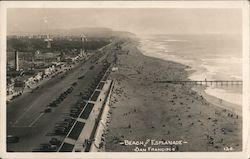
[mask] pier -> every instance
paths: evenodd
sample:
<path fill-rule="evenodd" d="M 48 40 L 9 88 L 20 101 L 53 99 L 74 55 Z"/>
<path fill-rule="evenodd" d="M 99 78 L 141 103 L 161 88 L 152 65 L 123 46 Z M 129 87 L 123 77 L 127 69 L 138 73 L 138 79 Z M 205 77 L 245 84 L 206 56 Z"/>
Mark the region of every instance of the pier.
<path fill-rule="evenodd" d="M 188 81 L 172 80 L 168 80 L 164 81 L 165 80 L 161 81 L 155 81 L 155 83 L 163 83 L 178 84 L 185 84 L 200 85 L 242 85 L 243 83 L 243 81 L 239 80 L 192 80 Z"/>

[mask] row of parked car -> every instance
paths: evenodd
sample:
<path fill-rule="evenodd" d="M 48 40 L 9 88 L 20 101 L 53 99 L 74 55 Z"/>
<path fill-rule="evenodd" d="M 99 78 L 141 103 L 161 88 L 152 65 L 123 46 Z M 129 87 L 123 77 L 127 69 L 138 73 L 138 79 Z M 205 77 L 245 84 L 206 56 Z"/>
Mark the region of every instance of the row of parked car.
<path fill-rule="evenodd" d="M 54 132 L 53 135 L 56 136 L 64 136 L 68 133 L 74 122 L 74 119 L 73 119 L 69 117 L 66 118 L 55 126 Z M 39 148 L 33 150 L 34 152 L 38 151 L 39 152 L 56 152 L 61 144 L 61 141 L 55 137 L 54 137 L 48 142 L 50 143 L 46 143 L 40 144 Z M 58 98 L 57 98 L 46 106 L 45 113 L 51 112 L 53 107 L 57 107 L 73 90 L 74 89 L 72 85 L 71 87 L 70 87 L 62 93 L 60 94 Z M 76 85 L 75 83 L 74 85 Z"/>
<path fill-rule="evenodd" d="M 61 141 L 54 137 L 48 142 L 50 143 L 46 143 L 40 144 L 40 146 L 38 148 L 33 150 L 33 152 L 56 152 L 60 145 L 61 145 Z"/>
<path fill-rule="evenodd" d="M 60 94 L 60 96 L 52 102 L 48 104 L 45 110 L 43 111 L 46 113 L 48 113 L 52 111 L 52 107 L 57 107 L 67 96 L 69 94 L 73 91 L 73 87 L 68 88 L 67 90 Z"/>
<path fill-rule="evenodd" d="M 66 136 L 69 131 L 73 125 L 75 120 L 75 119 L 70 117 L 66 117 L 65 119 L 64 117 L 64 120 L 57 124 L 55 127 L 54 131 L 55 135 L 64 136 Z"/>
<path fill-rule="evenodd" d="M 76 102 L 72 107 L 71 105 L 70 111 L 64 118 L 61 122 L 57 123 L 54 129 L 54 136 L 60 136 L 64 137 L 68 134 L 74 123 L 77 117 L 78 117 L 85 106 L 87 102 L 91 97 L 92 93 L 96 90 L 95 89 L 101 80 L 106 71 L 109 66 L 109 65 L 106 64 L 100 74 L 97 75 L 90 85 L 90 87 L 86 90 L 85 91 L 80 93 L 79 96 L 82 98 Z M 49 152 L 56 152 L 61 144 L 61 141 L 57 140 L 55 137 L 50 140 L 50 142 L 45 144 L 41 144 L 38 151 Z M 48 108 L 55 107 L 66 98 L 67 95 L 73 91 L 73 87 L 70 87 L 70 88 L 60 95 L 56 100 L 52 102 L 47 106 Z M 78 83 L 73 83 L 72 86 L 74 86 Z M 84 76 L 80 78 L 80 79 L 84 78 Z"/>
<path fill-rule="evenodd" d="M 85 106 L 87 102 L 85 101 L 89 100 L 92 94 L 99 83 L 103 76 L 106 71 L 107 67 L 104 67 L 101 73 L 97 76 L 95 78 L 92 83 L 91 83 L 89 88 L 83 92 L 80 93 L 80 95 L 81 99 L 78 101 L 72 106 L 71 106 L 69 114 L 64 118 L 64 120 L 55 127 L 55 132 L 54 130 L 55 135 L 66 136 L 69 131 L 73 125 L 77 117 L 78 117 Z"/>

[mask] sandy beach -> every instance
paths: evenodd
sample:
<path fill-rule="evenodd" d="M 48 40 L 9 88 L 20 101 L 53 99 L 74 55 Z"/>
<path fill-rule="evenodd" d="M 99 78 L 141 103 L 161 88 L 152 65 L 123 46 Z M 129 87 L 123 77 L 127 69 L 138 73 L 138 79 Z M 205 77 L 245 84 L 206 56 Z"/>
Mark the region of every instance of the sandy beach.
<path fill-rule="evenodd" d="M 112 72 L 109 78 L 114 80 L 114 86 L 110 101 L 110 120 L 105 136 L 105 151 L 112 152 L 131 152 L 145 148 L 148 152 L 148 147 L 161 148 L 174 148 L 173 151 L 195 152 L 218 151 L 224 151 L 228 148 L 232 151 L 241 151 L 242 147 L 242 123 L 241 110 L 229 109 L 235 107 L 228 103 L 210 96 L 204 97 L 204 93 L 203 88 L 198 88 L 199 93 L 193 90 L 191 85 L 172 84 L 162 83 L 156 83 L 153 81 L 162 80 L 187 80 L 189 72 L 185 70 L 189 67 L 178 63 L 145 56 L 137 48 L 137 42 L 133 39 L 125 39 L 122 44 L 117 56 L 117 60 L 116 67 L 118 67 L 118 71 Z M 147 139 L 151 140 L 168 141 L 183 141 L 182 145 L 152 145 L 152 143 L 146 146 L 133 144 L 131 145 L 124 145 L 124 141 L 140 141 L 145 143 Z"/>

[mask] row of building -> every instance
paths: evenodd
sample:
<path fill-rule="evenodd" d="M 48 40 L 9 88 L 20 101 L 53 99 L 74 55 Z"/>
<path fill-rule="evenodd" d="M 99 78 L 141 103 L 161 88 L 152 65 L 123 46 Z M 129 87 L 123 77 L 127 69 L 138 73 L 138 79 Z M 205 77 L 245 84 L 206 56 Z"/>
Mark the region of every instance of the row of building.
<path fill-rule="evenodd" d="M 57 58 L 51 57 L 52 58 L 56 60 L 49 61 L 45 60 L 46 61 L 41 61 L 37 60 L 28 62 L 33 65 L 29 65 L 28 69 L 26 69 L 20 68 L 20 65 L 19 54 L 16 50 L 15 55 L 14 69 L 13 67 L 12 70 L 8 70 L 7 81 L 6 94 L 7 92 L 7 100 L 11 99 L 15 96 L 21 95 L 25 90 L 36 88 L 39 82 L 49 77 L 57 74 L 63 71 L 64 70 L 64 66 L 73 64 L 80 60 L 81 59 L 87 59 L 89 55 L 84 52 L 86 51 L 81 50 L 79 54 L 75 55 L 67 55 L 63 54 L 59 55 L 59 61 Z"/>
<path fill-rule="evenodd" d="M 20 75 L 14 78 L 12 78 L 8 76 L 7 79 L 7 85 L 6 90 L 7 96 L 7 100 L 9 100 L 13 98 L 13 96 L 19 95 L 23 93 L 26 88 L 28 88 L 28 89 L 36 87 L 39 82 L 44 79 L 48 77 L 53 74 L 57 73 L 60 70 L 59 67 L 63 67 L 61 65 L 56 67 L 57 66 L 53 65 L 49 67 L 44 69 L 45 70 L 31 70 L 25 74 L 24 74 L 20 71 L 19 70 Z"/>

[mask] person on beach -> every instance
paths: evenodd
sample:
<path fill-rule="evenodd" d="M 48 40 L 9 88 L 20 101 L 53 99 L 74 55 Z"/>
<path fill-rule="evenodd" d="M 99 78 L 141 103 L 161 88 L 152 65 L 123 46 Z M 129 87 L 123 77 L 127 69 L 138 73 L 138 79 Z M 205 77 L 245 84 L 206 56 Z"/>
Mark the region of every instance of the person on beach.
<path fill-rule="evenodd" d="M 222 99 L 219 99 L 220 103 L 221 105 L 222 103 Z"/>

